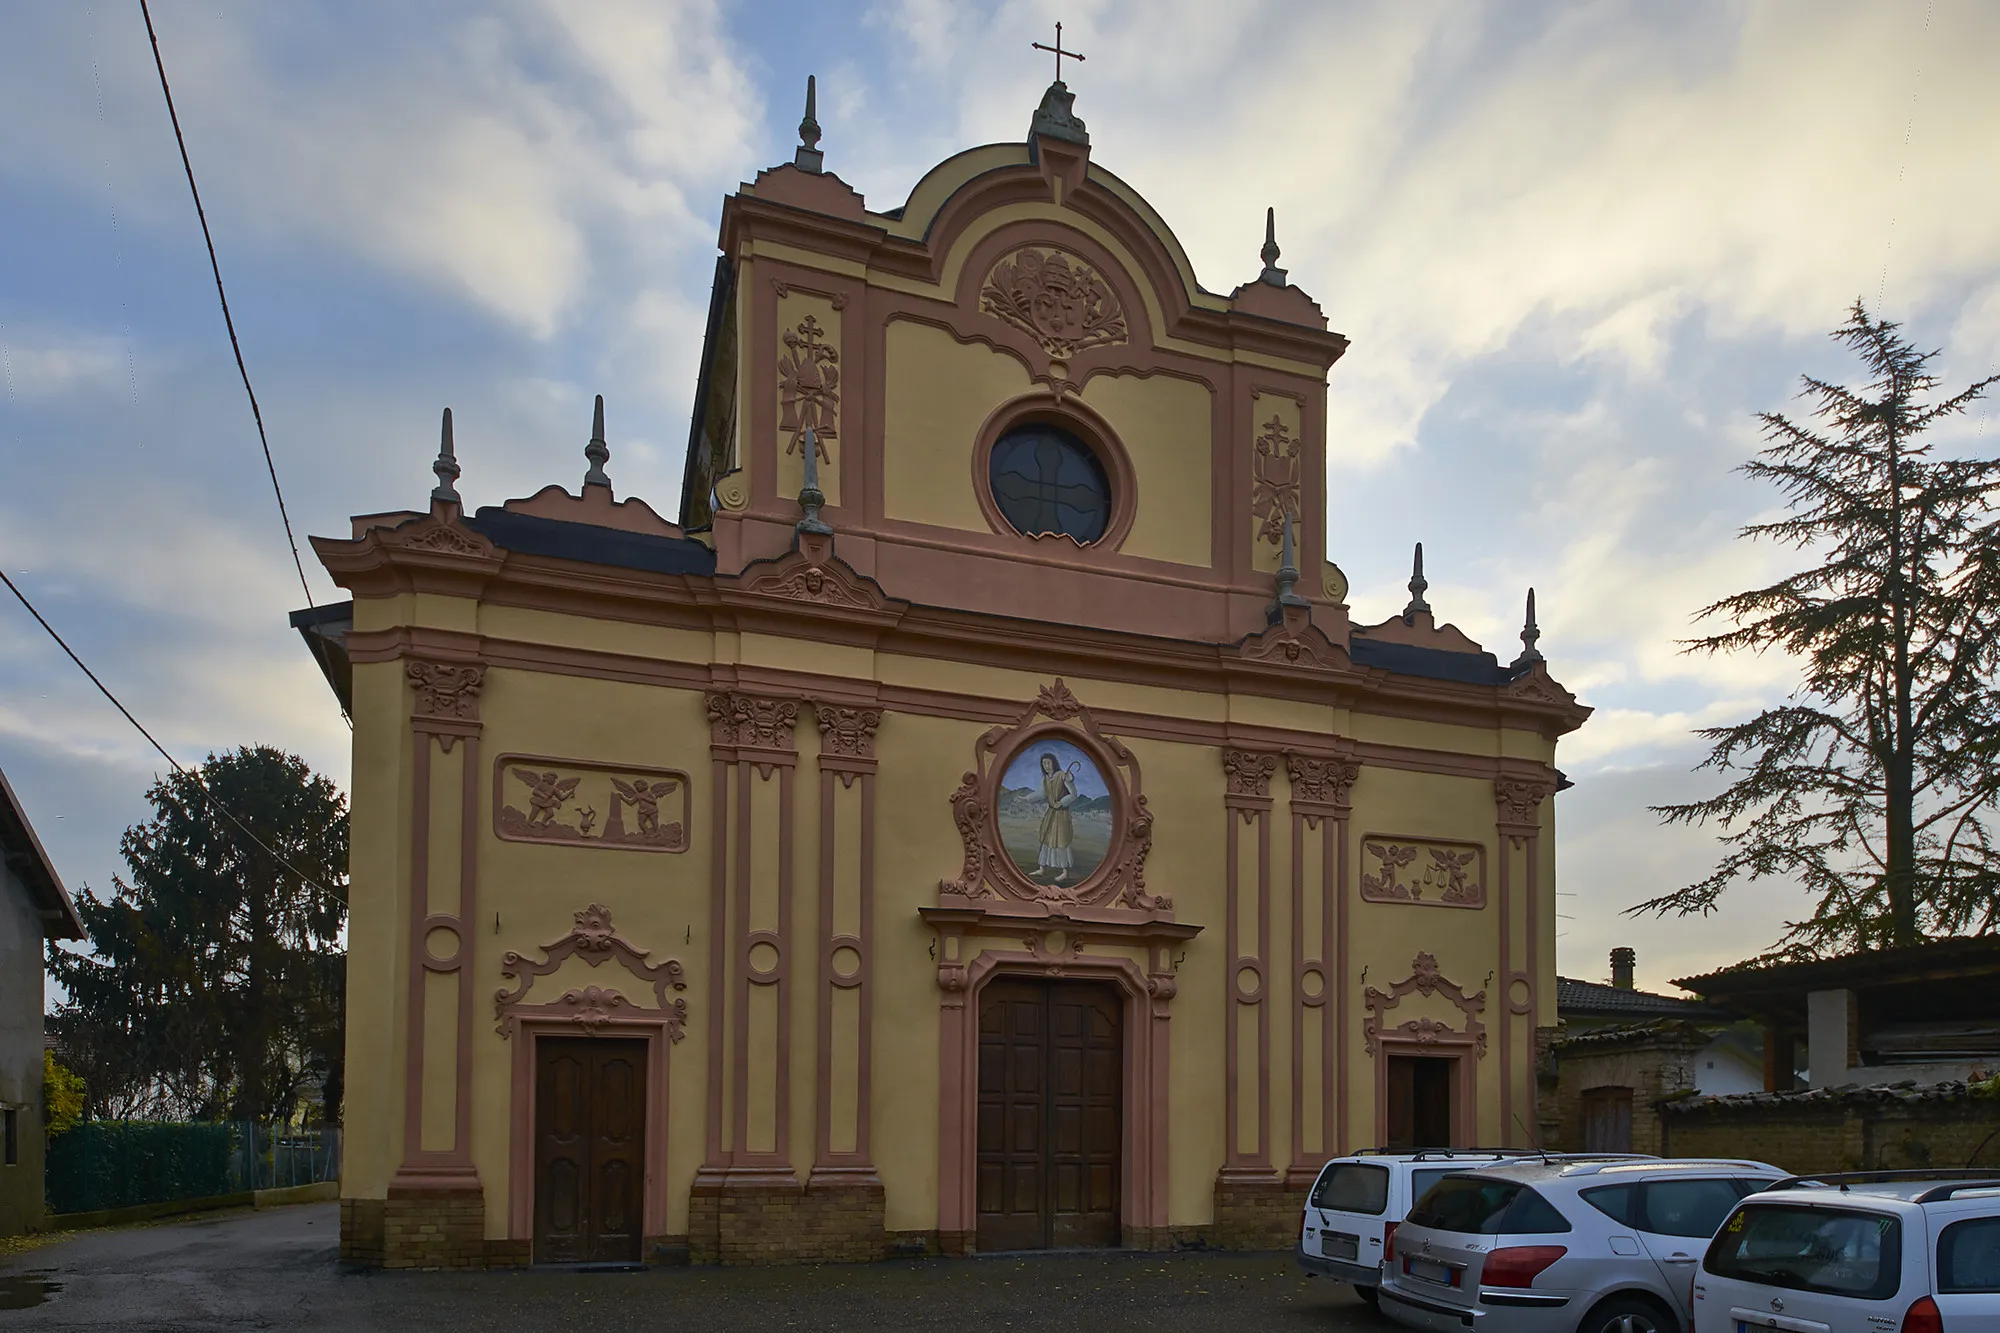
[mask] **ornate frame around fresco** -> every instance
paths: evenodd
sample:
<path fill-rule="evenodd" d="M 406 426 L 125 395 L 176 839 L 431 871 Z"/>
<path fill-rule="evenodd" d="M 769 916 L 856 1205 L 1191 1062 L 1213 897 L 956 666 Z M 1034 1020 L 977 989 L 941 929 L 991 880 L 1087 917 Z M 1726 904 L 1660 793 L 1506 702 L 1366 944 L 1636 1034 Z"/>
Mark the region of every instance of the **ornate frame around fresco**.
<path fill-rule="evenodd" d="M 1150 851 L 1152 818 L 1143 794 L 1137 759 L 1125 745 L 1102 732 L 1089 711 L 1059 679 L 1042 689 L 1014 726 L 991 727 L 975 745 L 975 769 L 966 773 L 950 800 L 965 854 L 959 877 L 940 881 L 940 896 L 967 899 L 1000 898 L 1062 910 L 1074 908 L 1124 908 L 1150 914 L 1170 913 L 1171 899 L 1145 891 L 1144 864 Z M 1113 826 L 1103 861 L 1086 879 L 1073 886 L 1038 885 L 1013 864 L 1002 842 L 998 822 L 998 782 L 1012 760 L 1024 748 L 1051 736 L 1067 741 L 1093 758 L 1112 796 Z"/>

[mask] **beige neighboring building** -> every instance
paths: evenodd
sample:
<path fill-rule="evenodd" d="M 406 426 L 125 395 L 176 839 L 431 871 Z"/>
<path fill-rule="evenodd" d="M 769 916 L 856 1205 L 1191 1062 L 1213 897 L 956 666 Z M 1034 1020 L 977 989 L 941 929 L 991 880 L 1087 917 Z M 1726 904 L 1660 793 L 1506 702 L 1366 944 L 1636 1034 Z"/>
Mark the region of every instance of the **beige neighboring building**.
<path fill-rule="evenodd" d="M 0 1237 L 39 1229 L 44 1215 L 44 948 L 47 939 L 81 939 L 84 933 L 72 902 L 5 775 L 0 772 Z"/>
<path fill-rule="evenodd" d="M 1343 542 L 1344 443 L 1327 439 L 1327 375 L 1348 346 L 1263 238 L 1262 268 L 1226 294 L 1203 289 L 1165 218 L 1095 159 L 1065 87 L 1052 85 L 1023 140 L 971 148 L 936 165 L 896 207 L 876 209 L 824 167 L 810 108 L 797 155 L 727 198 L 678 514 L 614 495 L 612 449 L 599 416 L 581 486 L 470 509 L 480 443 L 446 439 L 428 509 L 366 516 L 314 548 L 353 604 L 298 618 L 355 718 L 343 1254 L 387 1267 L 641 1260 L 686 1251 L 698 1262 L 769 1262 L 1084 1246 L 1289 1245 L 1306 1185 L 1326 1157 L 1363 1144 L 1526 1142 L 1534 1112 L 1537 1031 L 1555 1023 L 1555 748 L 1589 713 L 1549 675 L 1530 618 L 1509 664 L 1433 614 L 1419 564 L 1404 613 L 1370 626 L 1350 622 L 1346 579 L 1320 553 Z"/>

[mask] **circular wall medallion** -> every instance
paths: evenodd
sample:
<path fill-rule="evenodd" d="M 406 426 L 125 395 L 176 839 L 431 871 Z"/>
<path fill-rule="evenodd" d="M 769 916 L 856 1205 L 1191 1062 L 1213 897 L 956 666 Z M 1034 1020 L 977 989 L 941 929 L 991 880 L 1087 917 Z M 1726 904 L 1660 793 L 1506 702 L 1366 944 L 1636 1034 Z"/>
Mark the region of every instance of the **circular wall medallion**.
<path fill-rule="evenodd" d="M 1112 518 L 1114 498 L 1108 472 L 1092 448 L 1070 430 L 1049 421 L 1026 421 L 1007 430 L 993 444 L 989 465 L 989 482 L 993 499 L 1005 520 L 1018 532 L 1027 536 L 1067 536 L 1080 545 L 1091 545 L 1104 537 Z"/>

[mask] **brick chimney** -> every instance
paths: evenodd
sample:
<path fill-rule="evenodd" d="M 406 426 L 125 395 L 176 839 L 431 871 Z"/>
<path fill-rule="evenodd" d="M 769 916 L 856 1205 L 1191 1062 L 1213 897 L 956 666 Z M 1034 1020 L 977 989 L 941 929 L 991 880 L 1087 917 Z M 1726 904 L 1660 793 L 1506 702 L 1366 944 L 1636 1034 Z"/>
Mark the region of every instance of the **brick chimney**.
<path fill-rule="evenodd" d="M 1629 990 L 1634 989 L 1634 975 L 1636 959 L 1636 952 L 1632 947 L 1620 947 L 1612 949 L 1610 955 L 1612 985 L 1617 988 Z"/>

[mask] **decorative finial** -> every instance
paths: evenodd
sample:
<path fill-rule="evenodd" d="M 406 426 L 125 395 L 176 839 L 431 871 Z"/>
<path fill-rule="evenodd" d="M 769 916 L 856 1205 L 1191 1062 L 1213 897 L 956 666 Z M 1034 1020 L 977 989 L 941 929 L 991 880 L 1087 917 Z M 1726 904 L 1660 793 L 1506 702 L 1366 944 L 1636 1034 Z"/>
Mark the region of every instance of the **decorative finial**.
<path fill-rule="evenodd" d="M 1277 597 L 1266 613 L 1273 624 L 1281 619 L 1285 608 L 1293 607 L 1307 608 L 1311 603 L 1294 591 L 1300 575 L 1296 562 L 1295 516 L 1287 509 L 1283 517 L 1280 564 L 1276 573 Z"/>
<path fill-rule="evenodd" d="M 435 503 L 456 505 L 462 502 L 454 484 L 462 471 L 455 457 L 451 408 L 443 409 L 439 455 L 433 465 L 433 471 L 439 481 L 430 495 Z"/>
<path fill-rule="evenodd" d="M 820 517 L 820 510 L 827 500 L 819 487 L 818 470 L 818 444 L 815 429 L 807 426 L 802 439 L 803 482 L 797 499 L 804 515 L 795 525 L 795 530 L 800 534 L 829 535 L 834 531 Z"/>
<path fill-rule="evenodd" d="M 1423 546 L 1419 541 L 1415 546 L 1412 578 L 1407 585 L 1412 597 L 1403 614 L 1404 621 L 1409 624 L 1417 614 L 1430 614 L 1432 609 L 1423 596 L 1429 585 L 1423 573 Z"/>
<path fill-rule="evenodd" d="M 823 169 L 823 154 L 817 147 L 821 134 L 821 127 L 816 118 L 816 76 L 809 75 L 806 93 L 805 111 L 798 130 L 801 142 L 795 153 L 794 165 L 800 170 L 819 175 Z"/>
<path fill-rule="evenodd" d="M 1272 286 L 1283 287 L 1287 286 L 1287 271 L 1275 266 L 1281 252 L 1275 238 L 1275 208 L 1267 208 L 1266 236 L 1260 255 L 1265 266 L 1258 280 Z"/>
<path fill-rule="evenodd" d="M 584 486 L 596 485 L 610 488 L 611 482 L 603 468 L 609 457 L 609 450 L 604 435 L 604 402 L 602 394 L 595 397 L 592 437 L 584 451 L 590 466 L 584 479 Z"/>
<path fill-rule="evenodd" d="M 1532 586 L 1527 592 L 1525 621 L 1520 636 L 1523 646 L 1522 652 L 1512 664 L 1516 667 L 1528 667 L 1545 660 L 1536 646 L 1541 634 L 1536 621 L 1535 594 Z"/>

